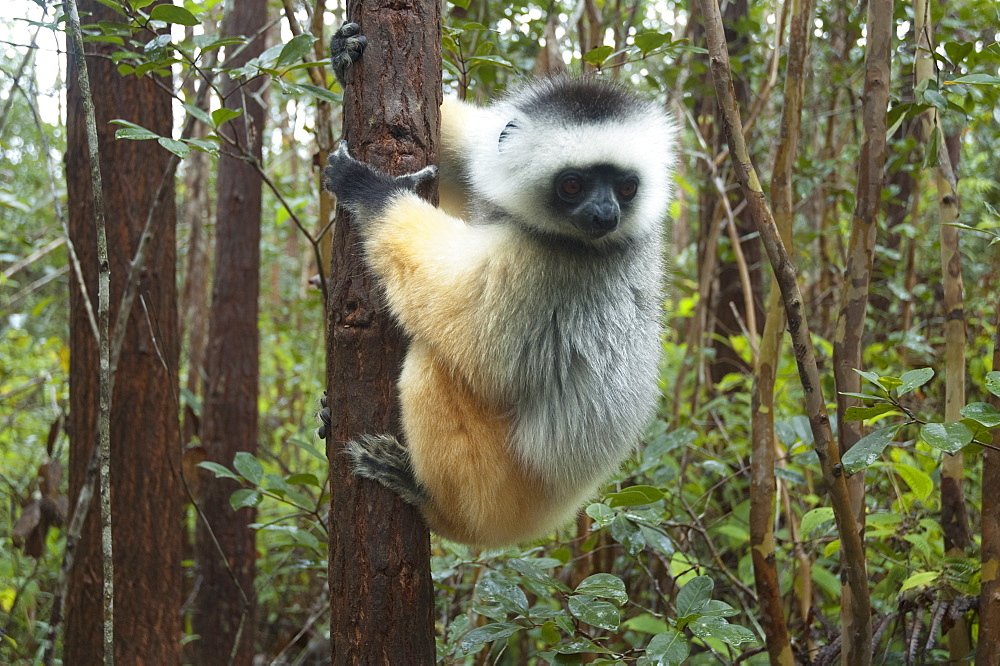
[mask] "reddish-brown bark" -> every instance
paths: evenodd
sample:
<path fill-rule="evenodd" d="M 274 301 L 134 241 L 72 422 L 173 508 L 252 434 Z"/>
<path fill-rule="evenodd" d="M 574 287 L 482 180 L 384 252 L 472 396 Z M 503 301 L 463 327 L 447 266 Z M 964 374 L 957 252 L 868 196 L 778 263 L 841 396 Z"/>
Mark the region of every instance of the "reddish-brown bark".
<path fill-rule="evenodd" d="M 245 112 L 219 129 L 235 140 L 237 147 L 224 145 L 218 166 L 215 269 L 205 362 L 206 382 L 201 433 L 206 459 L 231 467 L 237 451 L 256 452 L 258 426 L 257 422 L 259 334 L 257 328 L 260 257 L 261 179 L 258 170 L 239 155 L 247 153 L 260 163 L 265 111 L 257 94 L 264 82 L 262 78 L 243 84 L 227 80 L 223 85 L 226 106 Z M 193 627 L 200 638 L 195 647 L 198 664 L 251 664 L 253 656 L 254 617 L 253 584 L 256 555 L 253 531 L 248 527 L 255 513 L 248 507 L 234 513 L 229 502 L 230 494 L 239 487 L 230 479 L 203 478 L 200 484 L 199 503 L 205 520 L 199 520 L 196 535 L 196 560 L 200 582 Z M 241 0 L 233 4 L 223 23 L 223 34 L 257 36 L 237 57 L 227 59 L 226 67 L 239 66 L 264 51 L 265 41 L 260 32 L 268 20 L 265 0 Z"/>
<path fill-rule="evenodd" d="M 404 347 L 399 331 L 380 304 L 358 253 L 358 241 L 349 221 L 342 213 L 335 226 L 329 309 L 327 377 L 331 423 L 328 450 L 332 470 L 330 537 L 331 656 L 333 664 L 434 664 L 433 595 L 429 567 L 429 535 L 417 510 L 378 484 L 352 477 L 341 451 L 345 441 L 361 433 L 399 432 L 395 384 Z M 400 4 L 383 0 L 372 5 L 350 0 L 347 17 L 359 23 L 369 43 L 363 58 L 348 75 L 344 114 L 344 132 L 356 157 L 390 173 L 411 172 L 437 160 L 441 92 L 440 71 L 439 3 L 428 0 Z"/>
<path fill-rule="evenodd" d="M 172 185 L 158 210 L 157 231 L 139 288 L 143 304 L 131 310 L 114 384 L 110 420 L 116 630 L 115 659 L 122 664 L 165 664 L 179 661 L 182 522 L 176 388 L 178 349 L 175 273 L 175 211 Z M 96 111 L 110 267 L 110 320 L 116 319 L 134 253 L 171 155 L 151 142 L 115 140 L 111 119 L 122 118 L 169 136 L 172 130 L 171 98 L 151 80 L 120 76 L 107 55 L 120 46 L 89 43 L 87 62 Z M 97 437 L 99 359 L 97 345 L 83 302 L 88 296 L 97 311 L 97 251 L 86 135 L 74 61 L 69 58 L 66 162 L 70 234 L 79 256 L 89 295 L 82 295 L 75 280 L 70 280 L 70 498 L 79 494 Z M 81 533 L 67 595 L 63 663 L 100 663 L 102 653 L 102 576 L 99 517 L 96 496 Z M 80 2 L 80 13 L 90 13 L 87 22 L 119 19 L 117 14 L 96 2 Z M 142 42 L 152 38 L 147 34 L 135 37 Z"/>

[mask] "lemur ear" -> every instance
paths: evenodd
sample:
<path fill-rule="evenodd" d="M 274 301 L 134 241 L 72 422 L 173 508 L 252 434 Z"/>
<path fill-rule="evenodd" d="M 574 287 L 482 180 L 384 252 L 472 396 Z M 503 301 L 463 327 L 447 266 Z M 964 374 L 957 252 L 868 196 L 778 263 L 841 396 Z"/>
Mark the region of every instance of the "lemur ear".
<path fill-rule="evenodd" d="M 509 121 L 498 137 L 498 152 L 502 153 L 505 149 L 505 142 L 509 141 L 520 128 L 519 122 L 516 119 Z"/>

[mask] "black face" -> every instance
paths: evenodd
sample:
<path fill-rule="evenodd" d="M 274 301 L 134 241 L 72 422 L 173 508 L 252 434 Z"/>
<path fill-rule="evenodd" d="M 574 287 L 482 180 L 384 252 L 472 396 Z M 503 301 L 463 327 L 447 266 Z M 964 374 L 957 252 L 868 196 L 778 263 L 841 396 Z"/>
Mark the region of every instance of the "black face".
<path fill-rule="evenodd" d="M 597 165 L 584 168 L 562 170 L 554 180 L 553 206 L 568 218 L 575 228 L 592 238 L 600 238 L 617 228 L 620 222 L 622 213 L 638 193 L 639 181 L 635 174 L 610 165 Z"/>

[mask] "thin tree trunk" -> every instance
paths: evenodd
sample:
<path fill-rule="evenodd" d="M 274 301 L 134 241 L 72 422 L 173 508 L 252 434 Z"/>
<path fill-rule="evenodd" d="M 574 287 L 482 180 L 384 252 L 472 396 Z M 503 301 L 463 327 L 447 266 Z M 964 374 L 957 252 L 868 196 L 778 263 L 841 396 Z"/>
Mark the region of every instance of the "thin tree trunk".
<path fill-rule="evenodd" d="M 780 589 L 774 542 L 775 480 L 774 385 L 785 321 L 779 292 L 775 284 L 769 297 L 767 314 L 754 381 L 752 413 L 753 454 L 751 462 L 750 500 L 751 504 L 750 525 L 753 565 L 762 623 L 771 664 L 790 665 L 794 662 Z M 771 190 L 775 222 L 787 249 L 792 247 L 793 194 L 792 181 L 800 131 L 802 102 L 805 84 L 805 63 L 808 52 L 812 17 L 812 0 L 791 0 L 791 22 L 782 115 L 781 140 L 777 148 Z"/>
<path fill-rule="evenodd" d="M 959 421 L 962 417 L 960 411 L 965 403 L 965 346 L 966 338 L 960 246 L 957 229 L 947 225 L 959 222 L 959 203 L 953 167 L 936 108 L 930 108 L 918 120 L 918 141 L 924 144 L 925 153 L 937 154 L 938 164 L 934 171 L 934 182 L 938 203 L 938 215 L 945 316 L 945 421 Z M 954 455 L 945 454 L 942 462 L 941 483 L 942 507 L 940 520 L 944 534 L 944 548 L 949 557 L 963 557 L 971 542 L 964 496 L 964 473 L 962 453 Z M 914 29 L 916 40 L 914 67 L 916 89 L 929 83 L 936 73 L 931 54 L 934 48 L 929 0 L 914 0 Z M 963 662 L 971 651 L 970 626 L 964 617 L 958 617 L 947 633 L 950 657 L 953 664 Z"/>
<path fill-rule="evenodd" d="M 433 595 L 429 564 L 429 535 L 418 511 L 379 484 L 350 475 L 342 443 L 362 433 L 391 432 L 400 437 L 395 384 L 404 347 L 399 331 L 379 302 L 370 276 L 360 260 L 357 237 L 347 216 L 341 212 L 334 229 L 330 298 L 328 306 L 327 384 L 331 421 L 327 450 L 331 465 L 331 508 L 329 554 L 331 654 L 332 664 L 434 664 Z M 425 0 L 403 5 L 386 0 L 371 3 L 349 0 L 347 16 L 359 24 L 369 43 L 364 56 L 349 73 L 344 113 L 344 132 L 356 157 L 392 174 L 411 172 L 437 160 L 441 101 L 440 2 Z"/>
<path fill-rule="evenodd" d="M 805 397 L 805 405 L 842 545 L 841 568 L 855 602 L 852 606 L 853 615 L 844 627 L 843 639 L 844 653 L 850 652 L 854 661 L 848 663 L 859 666 L 870 665 L 872 641 L 868 587 L 863 543 L 840 462 L 840 456 L 832 435 L 807 320 L 802 310 L 803 300 L 796 279 L 796 268 L 781 240 L 744 141 L 742 124 L 737 106 L 718 4 L 715 0 L 703 0 L 699 3 L 705 24 L 713 79 L 727 138 L 732 163 L 748 206 L 759 231 L 782 295 Z"/>
<path fill-rule="evenodd" d="M 227 79 L 222 86 L 226 106 L 244 113 L 219 129 L 230 136 L 240 147 L 225 146 L 218 162 L 216 222 L 215 269 L 205 362 L 206 380 L 201 437 L 207 459 L 230 467 L 238 451 L 256 452 L 258 431 L 259 334 L 257 328 L 260 260 L 261 178 L 254 165 L 246 162 L 247 157 L 260 164 L 265 114 L 259 92 L 265 80 L 261 78 L 242 84 Z M 255 630 L 253 588 L 256 554 L 253 531 L 249 527 L 255 513 L 251 507 L 234 512 L 228 498 L 238 486 L 230 479 L 209 478 L 203 471 L 198 499 L 204 518 L 197 523 L 195 548 L 200 585 L 193 622 L 195 631 L 200 637 L 194 649 L 200 664 L 251 664 Z M 223 21 L 223 35 L 255 35 L 267 24 L 266 0 L 241 0 L 232 4 Z M 239 66 L 264 51 L 266 39 L 259 37 L 236 56 L 226 60 L 226 67 Z"/>
<path fill-rule="evenodd" d="M 975 666 L 994 666 L 1000 662 L 1000 493 L 996 492 L 1000 485 L 1000 451 L 987 447 L 983 452 L 981 503 L 982 538 L 981 545 L 981 590 L 979 600 L 979 627 Z M 997 316 L 994 336 L 993 367 L 995 371 L 1000 370 L 1000 299 L 998 299 Z M 1000 409 L 1000 397 L 990 394 L 990 404 Z M 1000 252 L 994 252 L 994 266 L 1000 270 Z M 994 434 L 994 442 L 999 439 Z"/>
<path fill-rule="evenodd" d="M 172 184 L 156 213 L 158 229 L 140 283 L 141 305 L 129 311 L 124 341 L 114 372 L 110 419 L 110 460 L 114 555 L 115 625 L 114 658 L 120 663 L 177 663 L 180 657 L 181 550 L 182 534 L 176 387 L 178 348 L 175 273 L 175 213 Z M 117 320 L 134 254 L 171 154 L 147 142 L 115 140 L 111 118 L 124 118 L 167 136 L 172 132 L 171 98 L 150 79 L 122 78 L 107 55 L 121 47 L 89 43 L 87 63 L 92 89 L 101 92 L 94 98 L 107 226 L 111 320 Z M 70 281 L 71 328 L 70 333 L 70 497 L 76 497 L 83 486 L 97 430 L 99 365 L 97 348 L 84 303 L 96 295 L 98 267 L 89 167 L 75 64 L 70 57 L 67 126 L 68 144 L 66 157 L 70 236 L 77 250 L 89 294 L 80 293 L 75 280 Z M 108 657 L 102 643 L 102 576 L 98 514 L 91 511 L 84 524 L 67 593 L 64 663 L 89 664 Z M 81 2 L 81 12 L 89 14 L 87 21 L 115 20 L 118 15 L 96 2 Z M 145 32 L 135 37 L 143 43 L 152 37 Z"/>
<path fill-rule="evenodd" d="M 893 26 L 892 0 L 871 0 L 868 5 L 865 80 L 863 94 L 863 122 L 865 133 L 860 155 L 855 205 L 834 348 L 834 368 L 837 391 L 838 436 L 841 456 L 862 438 L 862 423 L 845 420 L 846 409 L 858 403 L 857 399 L 845 396 L 844 392 L 861 393 L 861 377 L 854 370 L 862 368 L 863 336 L 886 159 L 886 129 L 890 78 L 890 50 Z M 849 585 L 842 584 L 841 621 L 843 630 L 842 663 L 852 666 L 871 660 L 871 626 L 867 613 L 859 613 L 854 606 L 860 604 L 867 608 L 869 601 L 856 599 Z M 862 537 L 865 523 L 864 492 L 864 473 L 859 473 L 848 481 L 856 525 Z M 867 644 L 863 646 L 852 637 L 867 635 Z"/>

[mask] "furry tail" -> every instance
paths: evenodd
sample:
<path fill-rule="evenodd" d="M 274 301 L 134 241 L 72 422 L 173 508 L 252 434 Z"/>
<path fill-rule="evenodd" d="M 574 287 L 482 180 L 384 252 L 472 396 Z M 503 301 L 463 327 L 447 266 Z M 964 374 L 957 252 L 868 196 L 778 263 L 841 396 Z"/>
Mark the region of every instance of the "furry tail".
<path fill-rule="evenodd" d="M 351 463 L 352 470 L 355 475 L 376 481 L 398 494 L 405 502 L 418 506 L 427 502 L 429 498 L 426 490 L 416 479 L 411 462 L 409 452 L 393 435 L 364 435 L 346 444 L 345 451 Z"/>

